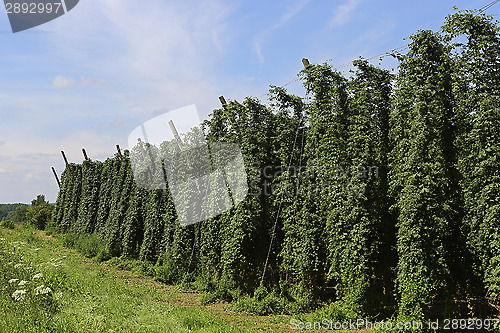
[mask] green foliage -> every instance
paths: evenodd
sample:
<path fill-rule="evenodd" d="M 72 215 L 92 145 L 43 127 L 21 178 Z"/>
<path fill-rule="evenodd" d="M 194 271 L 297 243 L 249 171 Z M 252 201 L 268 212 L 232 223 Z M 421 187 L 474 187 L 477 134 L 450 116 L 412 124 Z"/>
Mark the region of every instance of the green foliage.
<path fill-rule="evenodd" d="M 152 275 L 159 281 L 195 287 L 204 292 L 201 300 L 206 304 L 218 299 L 234 301 L 237 309 L 260 314 L 312 311 L 320 300 L 331 304 L 315 313 L 340 320 L 357 317 L 384 318 L 395 316 L 394 320 L 425 320 L 429 318 L 467 316 L 460 306 L 464 299 L 497 300 L 500 294 L 500 81 L 500 40 L 498 23 L 488 16 L 459 12 L 449 16 L 440 32 L 420 31 L 411 37 L 408 54 L 396 56 L 400 62 L 397 75 L 373 66 L 363 59 L 355 61 L 352 75 L 347 77 L 327 64 L 310 65 L 299 74 L 306 90 L 306 98 L 289 94 L 284 88 L 271 87 L 268 106 L 255 98 L 229 102 L 224 108 L 215 110 L 201 126 L 212 150 L 215 142 L 235 142 L 242 150 L 250 193 L 242 202 L 220 215 L 194 225 L 181 227 L 170 189 L 147 190 L 136 185 L 148 177 L 161 182 L 163 170 L 139 165 L 140 174 L 134 179 L 130 156 L 142 157 L 145 151 L 158 166 L 167 152 L 178 152 L 176 141 L 164 142 L 157 148 L 141 141 L 121 158 L 117 155 L 102 162 L 86 161 L 81 165 L 69 164 L 64 172 L 50 228 L 67 232 L 64 243 L 100 261 L 110 260 L 120 267 Z M 183 176 L 188 166 L 173 161 L 173 167 Z M 188 143 L 198 138 L 194 131 L 182 138 Z M 467 304 L 476 313 L 491 315 L 473 304 Z M 188 200 L 193 193 L 187 190 L 181 194 Z M 36 227 L 45 227 L 47 223 L 35 222 Z"/>
<path fill-rule="evenodd" d="M 453 174 L 454 160 L 452 143 L 454 136 L 451 90 L 450 62 L 444 46 L 437 35 L 427 30 L 412 36 L 409 53 L 403 57 L 397 82 L 399 87 L 394 100 L 394 111 L 391 116 L 391 138 L 394 144 L 394 148 L 391 153 L 391 193 L 395 201 L 393 208 L 397 215 L 398 289 L 401 294 L 399 313 L 402 318 L 414 320 L 422 320 L 428 315 L 425 310 L 431 303 L 436 294 L 442 300 L 450 300 L 456 291 L 459 275 L 453 269 L 460 266 L 461 256 L 452 255 L 457 247 L 457 204 Z"/>
<path fill-rule="evenodd" d="M 225 323 L 223 317 L 192 306 L 186 302 L 192 301 L 191 295 L 181 293 L 174 289 L 153 283 L 147 278 L 142 278 L 126 273 L 120 275 L 135 279 L 133 284 L 127 279 L 117 278 L 114 267 L 102 267 L 92 264 L 78 256 L 75 251 L 60 247 L 60 241 L 36 236 L 29 243 L 27 238 L 32 236 L 31 231 L 20 228 L 13 231 L 0 229 L 0 308 L 2 312 L 0 319 L 0 331 L 12 333 L 41 332 L 172 332 L 250 332 L 254 329 L 238 328 Z M 25 294 L 17 293 L 25 299 L 15 300 L 12 294 L 19 289 L 27 290 Z M 35 290 L 42 285 L 49 287 L 51 291 L 40 287 L 38 295 Z M 187 306 L 177 306 L 179 300 Z M 37 273 L 42 273 L 41 277 L 33 278 Z M 10 283 L 10 279 L 19 279 Z"/>
<path fill-rule="evenodd" d="M 254 314 L 259 315 L 266 315 L 270 314 L 283 313 L 285 309 L 285 299 L 282 297 L 274 290 L 270 292 L 264 287 L 260 285 L 255 291 L 253 297 L 243 297 L 238 299 L 234 305 L 234 309 L 238 311 L 243 311 Z"/>
<path fill-rule="evenodd" d="M 78 216 L 72 229 L 78 232 L 91 233 L 94 231 L 97 220 L 97 216 L 99 200 L 100 179 L 101 177 L 102 163 L 88 160 L 83 162 L 82 169 L 82 184 L 81 201 L 78 208 Z"/>
<path fill-rule="evenodd" d="M 15 225 L 13 221 L 11 220 L 4 220 L 0 222 L 0 226 L 4 228 L 13 229 L 15 228 Z"/>
<path fill-rule="evenodd" d="M 49 204 L 49 203 L 42 200 L 39 204 L 30 206 L 27 211 L 26 216 L 27 223 L 40 230 L 44 230 L 49 222 L 51 221 L 52 215 L 55 206 Z"/>
<path fill-rule="evenodd" d="M 94 258 L 104 250 L 104 244 L 98 235 L 94 234 L 80 234 L 77 238 L 73 243 L 73 247 L 83 254 L 88 258 Z"/>
<path fill-rule="evenodd" d="M 11 219 L 12 218 L 15 211 L 18 206 L 26 206 L 25 204 L 17 203 L 15 204 L 0 204 L 0 221 L 7 220 Z"/>
<path fill-rule="evenodd" d="M 62 244 L 64 247 L 73 248 L 74 248 L 75 242 L 77 241 L 78 237 L 78 235 L 74 233 L 69 232 L 62 235 Z"/>
<path fill-rule="evenodd" d="M 318 309 L 309 315 L 307 317 L 307 321 L 315 322 L 316 321 L 320 321 L 326 317 L 334 322 L 343 322 L 351 320 L 356 320 L 361 318 L 358 313 L 352 311 L 352 309 L 346 307 L 343 302 L 333 302 L 323 307 Z"/>
<path fill-rule="evenodd" d="M 12 215 L 11 220 L 15 223 L 22 224 L 26 222 L 27 220 L 28 205 L 20 205 L 16 207 Z"/>
<path fill-rule="evenodd" d="M 45 196 L 41 194 L 37 195 L 37 198 L 33 199 L 31 202 L 31 206 L 36 206 L 41 205 L 47 203 L 47 204 L 50 202 L 46 201 L 45 200 Z"/>
<path fill-rule="evenodd" d="M 205 292 L 200 296 L 200 300 L 201 304 L 205 305 L 213 303 L 217 301 L 217 296 L 213 293 L 209 292 Z"/>
<path fill-rule="evenodd" d="M 500 232 L 500 170 L 499 166 L 500 156 L 500 92 L 499 88 L 500 80 L 498 73 L 500 69 L 499 57 L 500 37 L 498 22 L 491 17 L 482 15 L 476 16 L 469 12 L 460 12 L 448 17 L 443 29 L 454 55 L 454 91 L 457 96 L 456 107 L 458 111 L 461 128 L 460 135 L 457 140 L 460 150 L 458 157 L 458 166 L 461 176 L 461 186 L 464 204 L 464 231 L 467 236 L 467 244 L 471 254 L 471 264 L 474 268 L 471 284 L 479 292 L 485 286 L 492 297 L 497 298 L 500 282 L 498 267 Z M 456 38 L 466 43 L 455 43 Z"/>
<path fill-rule="evenodd" d="M 60 312 L 61 303 L 59 299 L 64 291 L 66 293 L 66 275 L 54 261 L 52 265 L 41 265 L 33 259 L 19 253 L 25 251 L 33 251 L 33 246 L 38 245 L 17 241 L 12 243 L 3 238 L 0 244 L 0 283 L 0 302 L 2 306 L 2 311 L 4 319 L 6 314 L 15 314 L 20 318 L 18 331 L 21 331 L 21 325 L 25 331 L 28 327 L 34 327 L 40 329 L 52 322 L 54 317 Z M 18 251 L 13 250 L 18 247 Z M 12 328 L 6 330 L 13 331 Z"/>

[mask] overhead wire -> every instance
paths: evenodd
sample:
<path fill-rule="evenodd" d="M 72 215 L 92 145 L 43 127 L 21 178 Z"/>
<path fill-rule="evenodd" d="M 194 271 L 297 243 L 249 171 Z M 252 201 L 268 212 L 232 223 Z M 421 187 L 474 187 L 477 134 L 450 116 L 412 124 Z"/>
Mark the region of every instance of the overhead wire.
<path fill-rule="evenodd" d="M 482 12 L 487 10 L 493 6 L 500 1 L 500 0 L 496 0 L 486 5 L 479 9 L 474 11 L 475 12 L 477 11 Z"/>
<path fill-rule="evenodd" d="M 280 194 L 280 201 L 277 212 L 269 246 L 268 252 L 264 266 L 262 275 L 261 280 L 261 284 L 263 284 L 273 243 L 276 235 L 276 230 L 282 206 L 284 190 L 282 190 Z M 391 50 L 374 56 L 364 60 L 372 60 L 377 58 L 382 59 L 388 56 L 392 55 L 396 52 L 404 51 L 409 48 L 409 44 L 407 44 Z M 303 119 L 301 118 L 299 124 L 298 124 L 292 149 L 290 153 L 290 159 L 286 170 L 289 170 L 292 162 L 293 156 L 297 142 L 299 131 L 302 127 L 300 126 Z M 500 0 L 496 0 L 479 9 L 472 12 L 479 12 L 481 13 L 489 9 L 500 1 Z M 301 164 L 304 145 L 304 140 L 305 128 L 303 128 L 302 137 L 302 142 L 300 151 L 300 155 L 299 169 Z M 332 68 L 343 68 L 351 66 L 355 60 L 351 61 L 351 62 L 335 66 Z M 280 87 L 283 88 L 299 80 L 298 74 L 296 77 Z M 257 97 L 259 98 L 269 94 L 267 93 Z M 303 100 L 308 100 L 307 96 L 302 99 Z"/>
<path fill-rule="evenodd" d="M 282 189 L 280 195 L 280 201 L 278 207 L 272 232 L 267 257 L 264 265 L 263 272 L 261 279 L 261 285 L 263 283 L 267 269 L 269 259 L 271 252 L 272 247 L 276 234 L 276 230 L 283 202 L 283 196 L 285 191 L 286 190 Z M 302 120 L 302 113 L 297 124 L 297 128 L 293 145 L 292 149 L 290 153 L 290 157 L 289 162 L 287 168 L 287 177 L 288 175 L 288 171 L 290 168 L 292 162 L 295 149 L 297 142 L 298 135 L 301 128 Z"/>
<path fill-rule="evenodd" d="M 371 57 L 364 60 L 368 61 L 373 60 L 378 58 L 382 60 L 384 58 L 388 56 L 392 55 L 396 52 L 404 51 L 409 48 L 409 44 L 407 44 L 391 50 Z M 472 11 L 474 13 L 478 12 L 482 13 L 489 9 L 499 2 L 500 0 L 495 0 L 480 8 Z M 352 65 L 355 60 L 350 61 L 350 62 L 331 67 L 337 69 L 353 66 Z M 280 87 L 283 88 L 299 80 L 299 76 L 296 77 Z M 268 92 L 257 97 L 259 99 L 264 96 L 268 95 Z M 326 61 L 332 61 L 331 59 Z"/>

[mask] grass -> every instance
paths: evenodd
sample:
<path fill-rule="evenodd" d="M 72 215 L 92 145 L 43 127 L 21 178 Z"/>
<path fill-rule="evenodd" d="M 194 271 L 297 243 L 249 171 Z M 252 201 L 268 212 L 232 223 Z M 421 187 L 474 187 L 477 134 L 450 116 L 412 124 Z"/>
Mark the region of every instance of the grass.
<path fill-rule="evenodd" d="M 0 228 L 0 332 L 201 332 L 253 332 L 257 331 L 280 332 L 287 331 L 286 317 L 257 317 L 233 312 L 223 304 L 204 299 L 206 306 L 202 305 L 200 293 L 182 292 L 176 288 L 159 283 L 150 278 L 140 276 L 131 271 L 119 270 L 105 263 L 98 263 L 86 258 L 75 250 L 63 246 L 63 241 L 34 230 Z M 25 290 L 21 295 L 23 299 L 16 300 L 12 297 L 16 290 Z M 47 293 L 36 293 L 37 288 Z M 20 286 L 20 281 L 27 281 Z"/>
<path fill-rule="evenodd" d="M 214 294 L 182 290 L 180 287 L 166 285 L 146 276 L 136 269 L 137 263 L 112 260 L 101 263 L 88 258 L 96 253 L 80 253 L 76 250 L 68 247 L 68 239 L 64 237 L 56 238 L 39 231 L 16 227 L 15 229 L 0 228 L 0 333 L 57 332 L 289 332 L 291 316 L 280 315 L 258 316 L 234 311 L 229 304 L 218 301 Z M 13 296 L 16 290 L 25 290 L 16 294 L 17 300 Z M 84 242 L 96 242 L 93 238 Z"/>
<path fill-rule="evenodd" d="M 54 237 L 40 231 L 17 227 L 13 229 L 0 227 L 0 333 L 33 332 L 291 332 L 292 323 L 320 323 L 324 319 L 342 323 L 356 316 L 346 311 L 340 303 L 333 303 L 310 314 L 301 313 L 302 309 L 297 307 L 294 316 L 280 315 L 257 316 L 241 312 L 234 312 L 234 308 L 250 309 L 255 313 L 269 313 L 278 308 L 288 304 L 281 299 L 285 296 L 259 289 L 253 297 L 241 298 L 232 306 L 219 300 L 216 294 L 209 291 L 197 292 L 182 286 L 170 286 L 159 282 L 149 275 L 151 268 L 140 261 L 121 258 L 100 262 L 101 245 L 95 237 L 77 237 L 71 234 Z M 289 294 L 300 300 L 300 290 L 290 290 Z M 326 330 L 314 330 L 302 325 L 307 332 L 323 332 Z"/>

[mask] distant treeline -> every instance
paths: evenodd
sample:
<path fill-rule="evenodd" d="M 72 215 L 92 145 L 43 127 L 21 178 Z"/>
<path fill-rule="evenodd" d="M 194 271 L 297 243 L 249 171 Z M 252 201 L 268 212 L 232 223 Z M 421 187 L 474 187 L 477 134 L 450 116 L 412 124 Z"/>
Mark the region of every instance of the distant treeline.
<path fill-rule="evenodd" d="M 28 206 L 28 205 L 20 203 L 16 203 L 14 204 L 0 204 L 0 221 L 11 219 L 14 215 L 14 213 L 17 207 L 22 206 Z"/>

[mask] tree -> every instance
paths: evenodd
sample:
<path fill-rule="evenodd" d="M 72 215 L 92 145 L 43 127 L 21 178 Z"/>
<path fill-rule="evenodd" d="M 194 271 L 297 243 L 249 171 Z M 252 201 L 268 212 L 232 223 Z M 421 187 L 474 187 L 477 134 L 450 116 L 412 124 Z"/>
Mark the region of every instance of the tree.
<path fill-rule="evenodd" d="M 28 212 L 28 206 L 26 205 L 19 205 L 14 211 L 14 213 L 12 217 L 12 221 L 15 223 L 21 224 L 27 221 L 26 213 Z"/>
<path fill-rule="evenodd" d="M 47 225 L 51 219 L 53 210 L 54 210 L 54 206 L 45 201 L 41 201 L 41 203 L 37 205 L 33 205 L 29 207 L 26 213 L 26 219 L 29 224 L 40 230 L 44 230 Z"/>
<path fill-rule="evenodd" d="M 41 194 L 39 194 L 36 198 L 31 201 L 31 206 L 37 206 L 42 204 L 45 203 L 49 203 L 48 201 L 46 202 L 45 200 L 45 196 Z"/>

